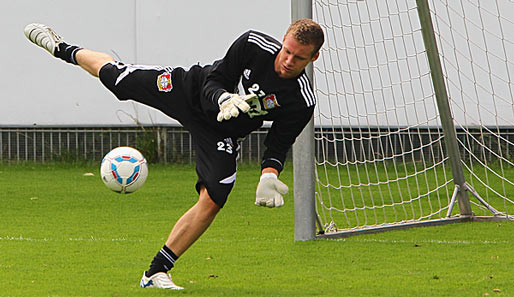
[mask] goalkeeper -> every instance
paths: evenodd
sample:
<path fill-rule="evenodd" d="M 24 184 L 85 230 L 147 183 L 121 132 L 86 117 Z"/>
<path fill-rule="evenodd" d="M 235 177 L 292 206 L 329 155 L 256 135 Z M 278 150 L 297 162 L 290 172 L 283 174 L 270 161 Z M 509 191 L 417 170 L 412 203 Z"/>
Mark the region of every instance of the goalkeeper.
<path fill-rule="evenodd" d="M 42 24 L 28 24 L 25 29 L 25 34 L 29 40 L 62 60 L 79 66 L 100 80 L 119 100 L 133 100 L 157 109 L 180 122 L 192 135 L 196 154 L 197 190 L 200 199 L 174 225 L 165 244 L 153 259 L 148 270 L 144 272 L 140 283 L 140 287 L 153 287 L 179 290 L 183 288 L 175 285 L 167 272 L 173 267 L 175 262 L 206 230 L 224 205 L 236 179 L 236 160 L 239 146 L 238 141 L 262 126 L 263 121 L 273 121 L 264 143 L 266 147 L 261 164 L 261 174 L 256 193 L 256 206 L 279 207 L 284 204 L 283 196 L 288 190 L 287 186 L 278 179 L 289 149 L 312 116 L 316 100 L 304 70 L 309 63 L 317 59 L 324 40 L 322 28 L 311 19 L 301 19 L 290 25 L 281 43 L 270 36 L 256 31 L 248 31 L 235 40 L 223 58 L 207 66 L 194 65 L 190 69 L 126 64 L 114 60 L 110 55 L 85 49 L 67 43 L 51 29 Z"/>

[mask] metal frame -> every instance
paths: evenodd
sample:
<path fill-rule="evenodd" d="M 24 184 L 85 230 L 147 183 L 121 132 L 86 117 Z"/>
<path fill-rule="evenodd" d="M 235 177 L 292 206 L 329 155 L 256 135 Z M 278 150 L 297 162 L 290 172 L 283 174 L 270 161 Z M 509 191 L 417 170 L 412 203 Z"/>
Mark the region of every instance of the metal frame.
<path fill-rule="evenodd" d="M 460 222 L 481 221 L 513 220 L 513 218 L 495 209 L 490 205 L 466 182 L 462 166 L 456 130 L 453 121 L 443 74 L 429 8 L 428 0 L 416 0 L 423 38 L 431 71 L 431 75 L 443 132 L 455 187 L 448 210 L 446 218 L 420 221 L 415 220 L 411 221 L 347 229 L 327 234 L 325 233 L 317 219 L 315 199 L 314 158 L 314 125 L 312 119 L 297 139 L 293 147 L 295 216 L 295 241 L 311 240 L 318 238 L 331 238 L 346 237 L 361 234 L 373 233 L 415 227 L 441 225 Z M 291 0 L 292 21 L 302 18 L 312 18 L 312 0 Z M 475 217 L 472 211 L 468 191 L 495 216 L 489 217 Z M 455 202 L 458 203 L 460 215 L 451 217 Z M 309 78 L 313 80 L 312 66 L 305 70 Z M 316 222 L 319 229 L 318 234 L 315 234 Z"/>
<path fill-rule="evenodd" d="M 315 224 L 317 216 L 315 210 L 315 179 L 314 174 L 315 170 L 314 163 L 314 122 L 312 118 L 302 132 L 297 138 L 293 148 L 294 184 L 294 191 L 295 241 L 303 241 L 315 239 L 316 234 L 316 229 Z M 294 21 L 303 18 L 312 18 L 312 1 L 308 0 L 291 0 L 291 19 Z M 313 68 L 311 63 L 306 69 L 306 73 L 312 83 L 313 80 Z"/>

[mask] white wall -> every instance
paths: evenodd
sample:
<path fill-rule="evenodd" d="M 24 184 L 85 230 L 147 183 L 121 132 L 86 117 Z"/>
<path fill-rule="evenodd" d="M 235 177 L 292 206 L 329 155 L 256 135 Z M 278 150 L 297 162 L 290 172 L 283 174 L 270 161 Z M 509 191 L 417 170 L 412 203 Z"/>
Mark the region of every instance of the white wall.
<path fill-rule="evenodd" d="M 230 0 L 208 1 L 148 0 L 91 0 L 82 2 L 58 0 L 3 1 L 0 12 L 0 25 L 2 29 L 2 44 L 0 48 L 0 126 L 15 125 L 133 125 L 136 120 L 144 124 L 167 124 L 176 123 L 157 111 L 134 102 L 120 102 L 95 78 L 87 74 L 78 67 L 67 64 L 50 56 L 47 52 L 33 45 L 24 37 L 23 30 L 26 24 L 36 22 L 47 24 L 70 43 L 119 56 L 123 62 L 151 65 L 164 65 L 188 67 L 196 63 L 207 64 L 222 57 L 233 40 L 248 29 L 260 30 L 281 39 L 290 21 L 290 0 Z"/>

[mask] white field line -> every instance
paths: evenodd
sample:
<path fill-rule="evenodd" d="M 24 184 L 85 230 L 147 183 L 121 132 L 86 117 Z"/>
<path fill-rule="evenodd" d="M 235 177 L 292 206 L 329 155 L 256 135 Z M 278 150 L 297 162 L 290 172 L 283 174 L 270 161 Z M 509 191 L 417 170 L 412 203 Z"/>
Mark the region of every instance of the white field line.
<path fill-rule="evenodd" d="M 97 242 L 121 242 L 119 241 L 128 242 L 144 242 L 142 240 L 127 239 L 123 237 L 119 238 L 101 238 L 90 236 L 91 237 L 65 238 L 46 238 L 48 237 L 42 238 L 34 238 L 19 236 L 0 236 L 0 241 L 22 241 L 45 242 L 55 242 L 74 241 Z"/>
<path fill-rule="evenodd" d="M 400 240 L 378 239 L 369 239 L 347 238 L 343 238 L 339 239 L 325 239 L 328 240 L 340 241 L 347 242 L 372 242 L 392 244 L 437 244 L 446 245 L 444 244 L 451 245 L 492 245 L 507 244 L 511 244 L 511 241 L 480 240 Z"/>
<path fill-rule="evenodd" d="M 361 239 L 353 237 L 354 238 L 326 239 L 322 239 L 319 241 L 328 240 L 326 241 L 352 242 L 360 242 L 369 243 L 373 242 L 377 243 L 398 244 L 430 244 L 453 245 L 490 245 L 513 244 L 509 241 L 479 240 L 402 240 L 380 239 Z M 83 241 L 86 242 L 144 242 L 140 239 L 127 239 L 123 237 L 119 238 L 101 238 L 90 236 L 91 237 L 65 238 L 34 238 L 19 236 L 0 236 L 0 241 L 22 241 L 45 242 Z M 210 238 L 208 239 L 204 239 L 204 241 L 225 241 L 218 239 Z M 249 238 L 244 241 L 262 240 L 257 238 Z M 157 240 L 164 240 L 164 238 L 156 239 Z"/>

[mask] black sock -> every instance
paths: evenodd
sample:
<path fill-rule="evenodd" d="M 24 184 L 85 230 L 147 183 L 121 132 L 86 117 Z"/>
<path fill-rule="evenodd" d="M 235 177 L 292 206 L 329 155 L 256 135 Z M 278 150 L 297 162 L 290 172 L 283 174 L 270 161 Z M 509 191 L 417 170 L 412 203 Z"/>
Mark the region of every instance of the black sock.
<path fill-rule="evenodd" d="M 145 276 L 149 277 L 158 272 L 162 272 L 166 273 L 168 271 L 173 267 L 175 262 L 178 258 L 165 244 L 163 247 L 156 255 L 153 259 L 151 264 L 149 270 L 145 272 Z"/>
<path fill-rule="evenodd" d="M 73 45 L 69 45 L 65 42 L 61 42 L 58 46 L 57 50 L 54 53 L 55 56 L 69 63 L 76 65 L 78 65 L 77 61 L 75 56 L 78 50 L 83 49 L 81 48 Z"/>

